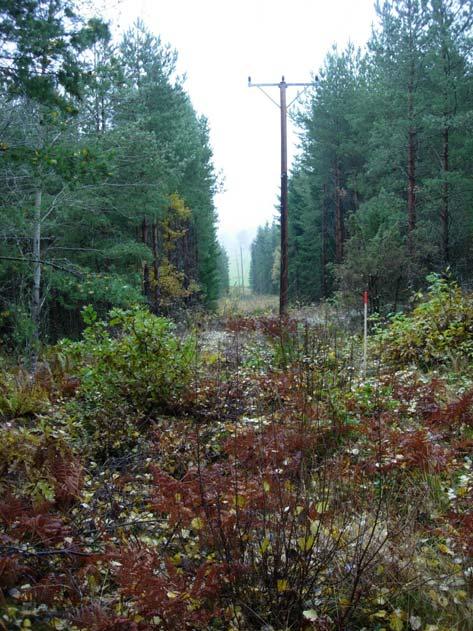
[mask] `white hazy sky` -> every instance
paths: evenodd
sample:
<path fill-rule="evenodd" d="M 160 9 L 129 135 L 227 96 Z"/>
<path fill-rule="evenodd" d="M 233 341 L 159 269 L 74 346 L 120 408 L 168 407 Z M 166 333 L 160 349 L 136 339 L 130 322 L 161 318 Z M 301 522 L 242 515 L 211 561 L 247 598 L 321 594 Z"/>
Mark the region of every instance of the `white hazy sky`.
<path fill-rule="evenodd" d="M 215 166 L 225 177 L 224 191 L 216 199 L 219 221 L 219 232 L 225 242 L 230 245 L 232 235 L 244 243 L 246 230 L 251 238 L 256 226 L 274 217 L 280 178 L 279 111 L 258 89 L 246 87 L 249 74 L 254 82 L 279 82 L 284 74 L 287 82 L 306 82 L 318 71 L 326 54 L 334 42 L 342 49 L 349 40 L 362 46 L 368 39 L 374 16 L 373 0 L 119 0 L 119 9 L 112 17 L 121 30 L 141 16 L 150 30 L 177 49 L 179 56 L 178 70 L 187 75 L 186 85 L 195 108 L 209 119 Z M 290 129 L 289 148 L 290 159 L 295 154 L 297 138 Z M 278 90 L 274 87 L 272 93 L 275 99 L 279 98 Z M 287 98 L 297 94 L 293 87 Z"/>

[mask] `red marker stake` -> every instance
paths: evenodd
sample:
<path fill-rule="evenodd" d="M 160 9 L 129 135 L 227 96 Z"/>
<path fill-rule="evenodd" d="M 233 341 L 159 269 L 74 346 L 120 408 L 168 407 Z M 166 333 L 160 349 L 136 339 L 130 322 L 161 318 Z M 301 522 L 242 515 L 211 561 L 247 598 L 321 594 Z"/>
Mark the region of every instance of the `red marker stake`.
<path fill-rule="evenodd" d="M 368 291 L 365 290 L 363 294 L 364 314 L 364 336 L 363 355 L 363 359 L 362 374 L 363 378 L 366 378 L 367 358 L 367 339 L 368 329 L 367 325 L 368 315 Z"/>

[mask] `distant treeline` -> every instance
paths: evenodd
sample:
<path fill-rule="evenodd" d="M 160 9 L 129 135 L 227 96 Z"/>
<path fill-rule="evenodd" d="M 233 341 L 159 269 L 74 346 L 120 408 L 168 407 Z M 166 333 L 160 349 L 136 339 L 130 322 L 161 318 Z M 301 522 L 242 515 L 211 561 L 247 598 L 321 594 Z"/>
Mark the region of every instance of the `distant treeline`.
<path fill-rule="evenodd" d="M 280 234 L 279 225 L 274 222 L 270 226 L 269 222 L 258 228 L 256 236 L 251 245 L 250 280 L 250 286 L 253 292 L 260 294 L 269 294 L 278 293 L 279 289 L 280 267 Z"/>
<path fill-rule="evenodd" d="M 370 289 L 371 309 L 397 310 L 412 290 L 421 286 L 427 272 L 450 269 L 462 283 L 473 279 L 473 6 L 470 0 L 394 0 L 377 5 L 378 22 L 364 51 L 349 46 L 342 52 L 332 48 L 318 74 L 318 83 L 296 117 L 300 130 L 301 150 L 291 174 L 289 188 L 289 277 L 291 298 L 310 303 L 332 295 L 337 290 L 349 301 L 357 301 L 364 288 Z M 278 256 L 275 244 L 272 256 L 267 253 L 268 241 L 264 234 L 278 229 L 264 227 L 253 244 L 252 283 L 254 291 L 266 291 L 272 286 L 258 279 L 274 278 L 274 261 Z"/>

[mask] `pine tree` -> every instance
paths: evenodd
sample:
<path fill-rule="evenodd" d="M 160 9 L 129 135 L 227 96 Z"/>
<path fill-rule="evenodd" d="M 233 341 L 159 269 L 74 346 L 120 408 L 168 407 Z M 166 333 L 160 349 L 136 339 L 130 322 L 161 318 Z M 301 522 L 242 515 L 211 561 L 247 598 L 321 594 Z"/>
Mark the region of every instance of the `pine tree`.
<path fill-rule="evenodd" d="M 331 263 L 343 261 L 347 233 L 346 224 L 349 215 L 359 207 L 362 173 L 366 158 L 363 152 L 363 136 L 365 125 L 363 118 L 359 113 L 365 92 L 365 78 L 361 55 L 350 45 L 344 52 L 340 53 L 334 48 L 326 58 L 317 87 L 306 110 L 300 113 L 297 118 L 302 131 L 302 154 L 290 180 L 290 244 L 291 254 L 290 261 L 291 295 L 305 301 L 313 301 L 327 296 L 331 288 L 329 269 Z"/>
<path fill-rule="evenodd" d="M 229 260 L 227 252 L 225 248 L 219 243 L 218 246 L 218 260 L 217 258 L 218 266 L 219 290 L 219 297 L 227 295 L 229 291 L 230 286 L 229 275 Z"/>
<path fill-rule="evenodd" d="M 465 117 L 472 106 L 471 94 L 468 89 L 469 78 L 468 55 L 473 41 L 468 36 L 473 24 L 473 5 L 465 0 L 431 0 L 429 7 L 429 33 L 428 50 L 429 72 L 429 89 L 433 96 L 430 110 L 426 118 L 432 164 L 438 164 L 437 174 L 428 183 L 438 213 L 440 261 L 444 267 L 461 258 L 462 249 L 458 242 L 452 244 L 452 227 L 455 236 L 462 233 L 462 225 L 468 220 L 462 207 L 465 203 L 464 192 L 468 187 L 457 156 L 462 155 L 464 140 L 468 133 Z"/>
<path fill-rule="evenodd" d="M 271 294 L 276 293 L 279 289 L 279 275 L 275 270 L 277 269 L 278 257 L 280 256 L 279 245 L 279 225 L 276 223 L 271 224 L 267 223 L 265 225 L 258 228 L 256 236 L 250 247 L 251 256 L 249 277 L 251 290 L 257 294 Z"/>
<path fill-rule="evenodd" d="M 42 244 L 42 230 L 46 219 L 55 210 L 55 201 L 63 188 L 67 179 L 57 155 L 61 152 L 60 143 L 67 134 L 67 116 L 76 112 L 76 103 L 80 96 L 80 89 L 87 77 L 79 58 L 82 53 L 100 39 L 108 36 L 107 27 L 99 20 L 92 20 L 85 24 L 81 24 L 72 2 L 65 0 L 21 0 L 15 3 L 9 0 L 2 5 L 0 12 L 0 35 L 6 54 L 0 67 L 0 79 L 4 92 L 5 104 L 15 105 L 22 113 L 25 122 L 12 132 L 13 147 L 6 141 L 4 147 L 7 159 L 21 166 L 31 192 L 31 239 L 32 287 L 31 304 L 32 336 L 32 362 L 35 366 L 40 340 L 41 311 L 44 304 L 42 282 L 43 261 Z M 26 125 L 27 135 L 21 134 Z"/>
<path fill-rule="evenodd" d="M 419 158 L 420 138 L 422 131 L 422 122 L 421 117 L 425 103 L 423 98 L 426 78 L 426 57 L 428 34 L 428 18 L 424 3 L 419 0 L 394 0 L 386 1 L 377 7 L 381 27 L 373 34 L 371 41 L 373 79 L 376 83 L 376 88 L 378 107 L 382 108 L 383 115 L 375 126 L 375 140 L 378 150 L 372 155 L 372 159 L 383 160 L 385 164 L 396 168 L 397 185 L 400 194 L 406 197 L 407 239 L 408 265 L 407 274 L 410 284 L 414 282 L 416 261 L 419 257 L 415 236 L 418 219 Z"/>
<path fill-rule="evenodd" d="M 396 308 L 405 301 L 414 284 L 420 285 L 427 271 L 444 269 L 449 262 L 463 278 L 468 279 L 471 255 L 468 245 L 473 232 L 471 187 L 466 183 L 472 168 L 471 115 L 473 107 L 471 47 L 472 4 L 461 0 L 393 0 L 377 5 L 379 21 L 371 37 L 367 53 L 363 56 L 349 48 L 341 54 L 334 51 L 327 57 L 317 89 L 298 119 L 301 129 L 301 154 L 290 181 L 291 297 L 306 300 L 318 299 L 333 289 L 330 282 L 333 272 L 336 286 L 358 303 L 360 292 L 369 287 L 373 308 Z"/>
<path fill-rule="evenodd" d="M 10 98 L 24 97 L 34 102 L 61 108 L 71 112 L 75 106 L 73 99 L 81 96 L 81 86 L 85 78 L 81 54 L 99 41 L 108 38 L 108 28 L 99 18 L 91 19 L 85 25 L 78 14 L 76 4 L 71 0 L 3 0 L 0 10 L 0 41 L 3 52 L 0 67 L 0 82 Z"/>
<path fill-rule="evenodd" d="M 49 88 L 39 92 L 37 101 L 30 96 L 31 84 L 14 86 L 12 75 L 4 72 L 0 92 L 0 125 L 3 130 L 1 176 L 6 193 L 0 202 L 6 218 L 0 238 L 0 301 L 7 312 L 14 311 L 26 337 L 31 337 L 31 321 L 24 309 L 28 304 L 27 288 L 33 286 L 34 347 L 39 339 L 39 310 L 44 339 L 77 334 L 81 327 L 80 310 L 84 303 L 91 302 L 101 316 L 113 305 L 127 306 L 146 299 L 155 311 L 170 313 L 178 304 L 187 306 L 198 300 L 210 306 L 216 301 L 222 283 L 218 271 L 219 251 L 215 233 L 216 215 L 213 199 L 218 183 L 213 167 L 207 122 L 196 114 L 180 78 L 175 75 L 176 53 L 138 23 L 116 47 L 107 40 L 88 39 L 93 45 L 90 54 L 74 61 L 81 70 L 76 92 L 67 93 L 63 86 L 61 59 L 56 56 L 53 64 L 58 76 L 48 86 L 57 87 L 60 103 Z M 26 3 L 44 9 L 45 3 Z M 13 268 L 15 283 L 8 283 Z M 24 18 L 21 10 L 15 17 Z"/>

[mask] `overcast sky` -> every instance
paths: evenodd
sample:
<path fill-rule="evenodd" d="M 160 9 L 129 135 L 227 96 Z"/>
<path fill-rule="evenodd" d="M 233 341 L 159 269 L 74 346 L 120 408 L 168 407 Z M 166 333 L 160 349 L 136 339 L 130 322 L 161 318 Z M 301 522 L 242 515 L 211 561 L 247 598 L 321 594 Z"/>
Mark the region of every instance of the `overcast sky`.
<path fill-rule="evenodd" d="M 358 45 L 365 45 L 374 19 L 373 0 L 119 0 L 119 11 L 113 14 L 121 30 L 140 16 L 152 31 L 178 50 L 179 58 L 178 70 L 187 75 L 187 88 L 195 108 L 209 119 L 216 169 L 224 174 L 224 192 L 217 196 L 216 202 L 219 218 L 219 231 L 225 242 L 229 243 L 229 235 L 244 237 L 243 231 L 248 230 L 251 236 L 256 226 L 273 217 L 279 188 L 280 168 L 279 111 L 259 90 L 247 88 L 247 78 L 250 74 L 254 82 L 279 82 L 284 74 L 287 82 L 307 82 L 318 71 L 326 54 L 335 42 L 342 49 L 349 40 Z M 289 148 L 290 158 L 295 154 L 297 138 L 290 131 Z M 277 101 L 279 96 L 277 88 L 273 88 L 272 94 Z M 293 87 L 287 98 L 297 95 Z"/>

